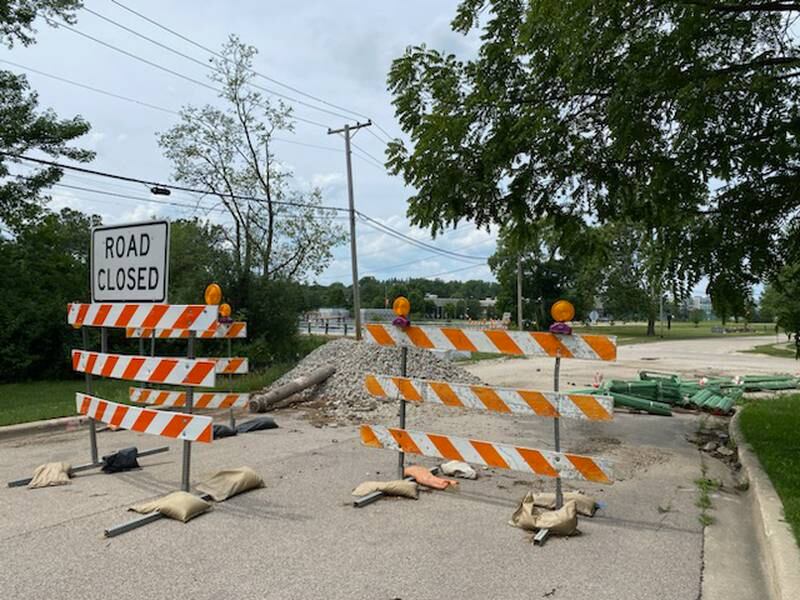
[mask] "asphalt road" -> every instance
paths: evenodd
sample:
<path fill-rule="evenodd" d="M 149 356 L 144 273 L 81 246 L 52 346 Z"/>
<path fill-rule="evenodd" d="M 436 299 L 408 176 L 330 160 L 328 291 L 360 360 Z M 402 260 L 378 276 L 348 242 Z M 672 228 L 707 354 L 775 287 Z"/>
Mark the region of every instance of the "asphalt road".
<path fill-rule="evenodd" d="M 113 539 L 104 539 L 102 530 L 133 518 L 126 506 L 177 489 L 180 479 L 180 443 L 173 443 L 171 452 L 142 459 L 143 470 L 115 475 L 88 473 L 77 476 L 69 486 L 39 490 L 0 488 L 0 592 L 3 598 L 168 598 L 393 599 L 620 599 L 697 600 L 701 590 L 703 536 L 694 482 L 700 475 L 700 455 L 684 438 L 698 427 L 698 417 L 680 414 L 670 418 L 618 413 L 612 424 L 562 420 L 564 449 L 607 457 L 615 462 L 616 484 L 576 486 L 606 504 L 594 519 L 580 519 L 581 536 L 552 539 L 542 548 L 532 546 L 529 534 L 506 524 L 518 502 L 531 486 L 551 491 L 554 483 L 500 470 L 481 470 L 478 481 L 463 481 L 458 492 L 423 493 L 419 500 L 387 499 L 362 509 L 352 508 L 350 490 L 363 480 L 395 477 L 396 453 L 361 447 L 355 426 L 314 427 L 298 411 L 276 413 L 281 428 L 193 447 L 193 479 L 198 482 L 216 469 L 249 465 L 266 479 L 266 488 L 235 497 L 188 524 L 164 520 Z M 739 337 L 730 351 L 715 342 L 668 343 L 622 347 L 620 362 L 613 365 L 565 361 L 564 383 L 590 377 L 600 367 L 608 379 L 660 361 L 659 369 L 745 369 L 750 372 L 786 370 L 782 363 L 760 363 L 761 357 L 735 354 Z M 409 407 L 408 428 L 552 448 L 551 421 L 460 412 L 441 407 Z M 0 442 L 0 479 L 5 481 L 29 474 L 37 464 L 60 459 L 76 464 L 88 460 L 88 434 L 83 430 Z M 493 384 L 546 386 L 551 380 L 551 360 L 513 360 L 477 363 L 469 368 Z M 99 434 L 101 453 L 130 445 L 146 448 L 163 444 L 160 438 L 121 432 Z"/>
<path fill-rule="evenodd" d="M 114 475 L 82 474 L 68 486 L 40 490 L 0 489 L 0 588 L 5 598 L 336 598 L 435 599 L 452 598 L 536 598 L 550 592 L 553 598 L 696 599 L 700 583 L 702 538 L 692 483 L 699 473 L 699 456 L 681 438 L 695 426 L 691 417 L 661 418 L 620 414 L 616 423 L 594 426 L 564 421 L 565 447 L 616 458 L 622 480 L 611 486 L 586 485 L 582 488 L 608 505 L 596 518 L 580 520 L 580 537 L 550 540 L 543 549 L 530 545 L 528 534 L 505 523 L 532 480 L 512 472 L 482 471 L 480 480 L 462 482 L 460 493 L 424 493 L 419 500 L 388 499 L 362 509 L 352 509 L 349 491 L 360 481 L 393 476 L 396 463 L 395 453 L 361 447 L 353 427 L 315 428 L 293 414 L 278 414 L 280 429 L 223 440 L 208 446 L 195 445 L 193 456 L 195 482 L 218 468 L 250 465 L 263 475 L 268 487 L 234 498 L 186 525 L 164 520 L 113 539 L 103 539 L 102 530 L 132 517 L 124 510 L 129 504 L 176 489 L 180 479 L 179 443 L 168 453 L 142 459 L 142 471 Z M 510 418 L 414 412 L 412 408 L 408 425 L 421 429 L 550 447 L 550 423 Z M 88 456 L 88 435 L 84 431 L 0 444 L 0 476 L 4 481 L 28 474 L 36 465 L 50 460 L 85 461 Z M 160 444 L 160 439 L 121 432 L 100 434 L 101 452 L 134 444 L 144 448 Z M 652 445 L 638 446 L 647 429 L 653 432 Z M 542 489 L 551 489 L 551 482 L 536 482 Z"/>

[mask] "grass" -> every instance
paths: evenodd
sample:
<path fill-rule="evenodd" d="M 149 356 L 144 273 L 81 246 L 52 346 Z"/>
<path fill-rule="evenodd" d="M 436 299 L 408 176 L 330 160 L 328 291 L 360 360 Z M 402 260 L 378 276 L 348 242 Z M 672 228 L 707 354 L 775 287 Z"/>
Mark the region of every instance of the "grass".
<path fill-rule="evenodd" d="M 745 438 L 749 442 L 767 473 L 783 503 L 785 518 L 792 528 L 796 538 L 800 544 L 800 436 L 800 395 L 790 395 L 749 402 L 744 408 L 739 421 Z"/>
<path fill-rule="evenodd" d="M 707 467 L 704 462 L 701 468 L 702 474 L 701 478 L 695 480 L 695 484 L 698 489 L 699 494 L 696 506 L 702 510 L 698 518 L 700 522 L 704 527 L 709 526 L 715 522 L 714 518 L 708 511 L 713 508 L 711 500 L 711 493 L 718 491 L 722 484 L 718 481 L 707 477 Z"/>
<path fill-rule="evenodd" d="M 0 385 L 0 426 L 24 423 L 39 420 L 76 415 L 75 392 L 86 392 L 83 378 L 63 381 L 41 381 Z M 290 370 L 294 364 L 279 364 L 266 369 L 241 376 L 232 376 L 232 386 L 228 388 L 227 376 L 218 376 L 218 390 L 225 391 L 248 392 L 262 389 Z M 129 382 L 106 379 L 94 379 L 93 384 L 93 394 L 104 399 L 117 402 L 127 401 L 128 389 L 131 385 L 145 385 Z"/>
<path fill-rule="evenodd" d="M 606 325 L 599 325 L 592 327 L 574 326 L 575 333 L 591 333 L 617 336 L 619 345 L 670 340 L 686 340 L 708 338 L 736 337 L 774 334 L 774 328 L 769 324 L 758 323 L 748 325 L 753 331 L 742 333 L 732 333 L 724 334 L 712 332 L 712 328 L 722 326 L 720 321 L 702 321 L 696 327 L 694 323 L 673 321 L 670 330 L 664 323 L 663 332 L 663 338 L 659 336 L 663 330 L 657 321 L 655 329 L 657 335 L 648 337 L 646 333 L 647 327 L 645 323 L 641 323 Z M 743 326 L 728 322 L 727 327 Z"/>
<path fill-rule="evenodd" d="M 742 351 L 748 353 L 761 354 L 774 357 L 787 358 L 795 358 L 794 344 L 767 344 L 763 345 L 758 345 L 751 349 Z"/>

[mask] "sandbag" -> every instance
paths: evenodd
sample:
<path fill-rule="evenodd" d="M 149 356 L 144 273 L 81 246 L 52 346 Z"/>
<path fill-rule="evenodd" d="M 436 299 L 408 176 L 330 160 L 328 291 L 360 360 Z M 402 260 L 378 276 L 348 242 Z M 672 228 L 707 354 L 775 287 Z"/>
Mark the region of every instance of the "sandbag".
<path fill-rule="evenodd" d="M 35 469 L 31 480 L 26 487 L 33 489 L 54 486 L 65 485 L 70 483 L 70 478 L 71 464 L 63 462 L 44 463 Z"/>
<path fill-rule="evenodd" d="M 238 494 L 245 492 L 252 489 L 261 488 L 265 485 L 262 477 L 249 467 L 242 467 L 234 469 L 228 469 L 219 471 L 207 480 L 195 486 L 196 489 L 212 497 L 214 501 L 220 502 Z"/>
<path fill-rule="evenodd" d="M 265 416 L 246 421 L 239 424 L 236 429 L 238 433 L 244 433 L 262 430 L 277 428 L 278 426 L 272 417 Z"/>
<path fill-rule="evenodd" d="M 534 494 L 529 491 L 513 514 L 509 524 L 530 531 L 537 531 L 541 529 L 549 529 L 552 534 L 569 536 L 577 532 L 577 508 L 575 500 L 565 503 L 561 509 L 554 511 L 542 510 L 534 506 Z"/>
<path fill-rule="evenodd" d="M 466 479 L 477 479 L 477 473 L 470 465 L 464 462 L 453 460 L 440 465 L 441 472 L 445 475 L 458 477 Z"/>
<path fill-rule="evenodd" d="M 585 516 L 592 517 L 597 509 L 597 504 L 594 498 L 588 496 L 580 492 L 566 492 L 562 494 L 564 502 L 575 501 L 578 514 Z M 556 503 L 556 497 L 554 493 L 536 493 L 534 496 L 534 506 L 550 509 L 555 509 Z"/>
<path fill-rule="evenodd" d="M 364 496 L 376 491 L 380 491 L 389 496 L 399 496 L 414 499 L 418 499 L 418 490 L 417 483 L 413 481 L 396 480 L 394 481 L 366 481 L 357 486 L 352 492 L 352 496 Z"/>
<path fill-rule="evenodd" d="M 212 435 L 213 439 L 220 439 L 237 435 L 237 431 L 229 426 L 224 424 L 213 424 L 212 429 Z"/>
<path fill-rule="evenodd" d="M 142 514 L 150 513 L 157 511 L 166 517 L 185 522 L 205 512 L 211 508 L 210 504 L 204 500 L 187 492 L 181 491 L 176 491 L 160 498 L 140 503 L 129 507 L 129 510 Z"/>
<path fill-rule="evenodd" d="M 419 484 L 434 489 L 443 490 L 449 487 L 454 487 L 458 486 L 458 482 L 454 480 L 450 479 L 441 478 L 434 475 L 425 467 L 418 465 L 412 465 L 404 469 L 404 476 L 411 477 Z"/>
<path fill-rule="evenodd" d="M 102 457 L 103 464 L 102 471 L 106 473 L 115 473 L 134 469 L 140 466 L 137 460 L 139 450 L 135 447 L 128 447 L 120 450 L 111 454 Z"/>

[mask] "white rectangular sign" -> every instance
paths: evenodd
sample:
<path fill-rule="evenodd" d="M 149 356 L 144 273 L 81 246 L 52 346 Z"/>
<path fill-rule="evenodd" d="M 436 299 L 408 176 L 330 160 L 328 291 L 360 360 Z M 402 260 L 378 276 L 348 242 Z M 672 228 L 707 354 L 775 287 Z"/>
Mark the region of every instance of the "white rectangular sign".
<path fill-rule="evenodd" d="M 90 258 L 92 302 L 167 302 L 169 253 L 169 223 L 165 221 L 150 221 L 136 224 L 97 227 L 92 230 Z"/>

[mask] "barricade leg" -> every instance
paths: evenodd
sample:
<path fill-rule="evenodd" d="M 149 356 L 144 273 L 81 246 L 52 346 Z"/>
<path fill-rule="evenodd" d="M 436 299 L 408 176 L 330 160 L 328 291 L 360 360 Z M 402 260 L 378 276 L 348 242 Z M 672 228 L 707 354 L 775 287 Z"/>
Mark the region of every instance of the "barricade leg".
<path fill-rule="evenodd" d="M 399 397 L 399 420 L 401 429 L 405 429 L 406 425 L 406 401 L 401 394 Z M 401 376 L 406 377 L 407 375 L 407 360 L 408 350 L 406 346 L 401 346 L 400 364 Z M 398 479 L 403 479 L 404 475 L 404 453 L 401 449 L 398 453 Z"/>
<path fill-rule="evenodd" d="M 190 488 L 191 454 L 191 446 L 192 442 L 188 440 L 183 440 L 182 477 L 181 490 L 188 492 Z M 193 388 L 189 386 L 186 390 L 186 410 L 189 414 L 193 414 Z M 194 341 L 194 332 L 190 332 L 188 342 L 187 358 L 191 359 L 195 358 Z"/>

